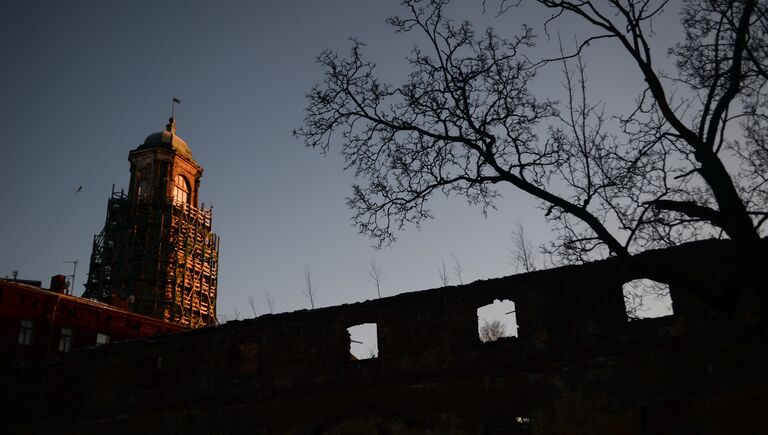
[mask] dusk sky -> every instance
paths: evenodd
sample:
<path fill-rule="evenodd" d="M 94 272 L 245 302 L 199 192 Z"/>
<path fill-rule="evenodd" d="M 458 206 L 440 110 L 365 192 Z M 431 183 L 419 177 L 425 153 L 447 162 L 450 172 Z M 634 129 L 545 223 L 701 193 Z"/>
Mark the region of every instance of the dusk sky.
<path fill-rule="evenodd" d="M 346 54 L 353 36 L 366 43 L 365 57 L 376 62 L 382 77 L 397 84 L 408 72 L 404 59 L 420 39 L 414 35 L 393 33 L 384 19 L 404 11 L 398 1 L 346 0 L 273 2 L 180 0 L 115 2 L 97 1 L 1 2 L 0 7 L 0 48 L 3 60 L 0 72 L 0 211 L 0 277 L 18 270 L 20 278 L 47 281 L 52 274 L 71 274 L 73 265 L 62 262 L 79 259 L 74 295 L 83 293 L 94 234 L 102 229 L 111 188 L 127 188 L 129 179 L 128 152 L 140 145 L 149 134 L 165 128 L 173 95 L 183 102 L 176 108 L 177 134 L 188 143 L 197 162 L 204 168 L 199 200 L 214 205 L 213 229 L 221 238 L 218 309 L 220 317 L 253 316 L 247 299 L 252 296 L 263 314 L 265 293 L 271 294 L 279 312 L 309 307 L 303 289 L 305 265 L 310 268 L 319 307 L 373 299 L 377 294 L 366 273 L 372 257 L 383 269 L 383 296 L 441 286 L 438 269 L 444 259 L 456 285 L 452 255 L 460 261 L 464 282 L 516 273 L 509 261 L 510 233 L 518 219 L 538 244 L 554 237 L 534 199 L 507 189 L 487 218 L 460 198 L 435 198 L 430 204 L 435 217 L 420 229 L 407 228 L 393 245 L 376 251 L 371 240 L 357 233 L 345 204 L 354 176 L 344 171 L 337 144 L 325 158 L 292 136 L 292 130 L 301 126 L 306 93 L 323 75 L 314 58 L 325 48 Z M 626 110 L 641 83 L 628 58 L 610 42 L 591 46 L 586 58 L 596 98 L 606 100 L 607 112 Z M 503 35 L 512 36 L 526 22 L 540 35 L 539 46 L 527 53 L 533 58 L 551 55 L 557 42 L 545 40 L 542 24 L 549 12 L 530 4 L 497 18 L 493 13 L 483 13 L 481 2 L 457 1 L 447 11 L 456 19 L 471 19 L 480 29 L 491 24 Z M 671 11 L 668 23 L 659 23 L 655 43 L 663 66 L 667 46 L 676 39 L 676 15 Z M 561 84 L 556 66 L 539 76 L 534 92 L 557 99 Z M 549 31 L 558 31 L 566 42 L 588 34 L 577 25 L 564 19 Z"/>

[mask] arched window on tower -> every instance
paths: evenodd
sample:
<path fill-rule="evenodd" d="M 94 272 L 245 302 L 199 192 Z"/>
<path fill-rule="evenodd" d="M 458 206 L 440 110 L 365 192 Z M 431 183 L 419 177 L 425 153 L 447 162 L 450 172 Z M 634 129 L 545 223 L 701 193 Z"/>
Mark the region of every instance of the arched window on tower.
<path fill-rule="evenodd" d="M 178 203 L 189 204 L 189 196 L 190 188 L 189 183 L 184 176 L 180 175 L 176 175 L 174 182 L 172 196 L 174 203 Z"/>

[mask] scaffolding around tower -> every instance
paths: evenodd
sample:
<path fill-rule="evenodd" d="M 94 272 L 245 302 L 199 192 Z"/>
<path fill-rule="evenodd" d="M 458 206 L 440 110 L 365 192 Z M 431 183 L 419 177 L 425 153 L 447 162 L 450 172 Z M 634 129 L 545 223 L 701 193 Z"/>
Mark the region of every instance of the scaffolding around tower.
<path fill-rule="evenodd" d="M 168 198 L 156 200 L 149 196 L 131 198 L 122 191 L 114 190 L 108 202 L 106 221 L 103 230 L 94 237 L 89 276 L 84 297 L 123 306 L 129 310 L 192 328 L 215 324 L 218 269 L 219 237 L 211 231 L 212 208 L 198 207 Z"/>

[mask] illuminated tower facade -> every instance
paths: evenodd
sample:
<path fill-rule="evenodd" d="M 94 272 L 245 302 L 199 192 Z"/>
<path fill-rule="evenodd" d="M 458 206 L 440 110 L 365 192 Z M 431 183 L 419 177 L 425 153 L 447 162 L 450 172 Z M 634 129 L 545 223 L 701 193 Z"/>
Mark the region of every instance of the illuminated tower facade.
<path fill-rule="evenodd" d="M 212 207 L 198 206 L 200 181 L 204 169 L 193 159 L 189 146 L 176 133 L 175 119 L 171 118 L 165 130 L 149 135 L 143 144 L 129 152 L 130 178 L 128 192 L 114 190 L 108 202 L 106 222 L 103 230 L 94 237 L 88 280 L 83 296 L 122 307 L 134 312 L 193 328 L 216 324 L 216 307 L 219 237 L 211 231 Z"/>

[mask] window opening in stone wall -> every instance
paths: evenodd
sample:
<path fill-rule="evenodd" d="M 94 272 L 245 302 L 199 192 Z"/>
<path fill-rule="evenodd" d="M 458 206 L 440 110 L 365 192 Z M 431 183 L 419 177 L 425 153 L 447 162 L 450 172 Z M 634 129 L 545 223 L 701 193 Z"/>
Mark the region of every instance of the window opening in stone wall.
<path fill-rule="evenodd" d="M 481 307 L 477 309 L 478 327 L 478 333 L 479 339 L 483 342 L 492 342 L 502 338 L 514 337 L 518 337 L 518 327 L 516 319 L 516 312 L 515 303 L 510 300 L 507 299 L 503 300 L 496 300 L 492 303 Z"/>
<path fill-rule="evenodd" d="M 379 353 L 378 346 L 377 323 L 364 323 L 347 328 L 350 338 L 350 357 L 352 361 L 377 358 Z"/>
<path fill-rule="evenodd" d="M 663 317 L 673 314 L 672 301 L 668 284 L 658 282 L 644 278 L 630 281 L 622 285 L 622 289 L 627 317 L 630 320 L 636 320 Z"/>
<path fill-rule="evenodd" d="M 185 177 L 181 175 L 177 175 L 174 180 L 174 183 L 172 192 L 173 202 L 181 204 L 189 204 L 189 198 L 190 186 L 188 182 Z"/>
<path fill-rule="evenodd" d="M 31 346 L 33 341 L 34 323 L 31 319 L 21 319 L 20 323 L 20 327 L 18 339 L 18 344 L 26 346 Z"/>
<path fill-rule="evenodd" d="M 63 327 L 61 329 L 59 344 L 58 349 L 61 352 L 68 352 L 72 349 L 73 335 L 73 328 Z"/>

